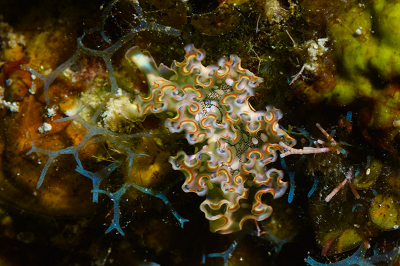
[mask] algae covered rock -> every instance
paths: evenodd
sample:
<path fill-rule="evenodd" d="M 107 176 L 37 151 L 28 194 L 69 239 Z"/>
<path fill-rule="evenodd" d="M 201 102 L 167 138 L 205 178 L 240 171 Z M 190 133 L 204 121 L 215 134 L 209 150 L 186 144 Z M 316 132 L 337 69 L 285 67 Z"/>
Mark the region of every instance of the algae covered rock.
<path fill-rule="evenodd" d="M 400 205 L 398 200 L 394 197 L 388 195 L 384 195 L 380 194 L 374 198 L 369 210 L 369 215 L 372 222 L 376 225 L 385 230 L 398 229 L 400 221 L 399 222 L 400 216 Z"/>
<path fill-rule="evenodd" d="M 397 80 L 400 75 L 400 47 L 398 43 L 399 33 L 397 27 L 391 26 L 400 24 L 400 3 L 393 1 L 372 1 L 361 5 L 356 1 L 351 1 L 342 13 L 328 21 L 327 28 L 328 35 L 330 39 L 329 43 L 330 53 L 323 59 L 325 64 L 315 75 L 314 79 L 310 81 L 297 81 L 292 87 L 293 92 L 300 98 L 307 102 L 315 104 L 320 103 L 341 107 L 355 112 L 358 119 L 358 124 L 365 138 L 375 146 L 387 150 L 394 151 L 400 143 L 400 137 L 396 122 L 400 119 L 400 106 L 399 102 L 400 90 Z"/>

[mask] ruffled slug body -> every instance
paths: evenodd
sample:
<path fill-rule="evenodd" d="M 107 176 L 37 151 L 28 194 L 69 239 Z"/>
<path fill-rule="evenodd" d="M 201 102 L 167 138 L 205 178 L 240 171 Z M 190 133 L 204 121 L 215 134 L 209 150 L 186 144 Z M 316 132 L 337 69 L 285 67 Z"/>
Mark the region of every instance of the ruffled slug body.
<path fill-rule="evenodd" d="M 186 178 L 182 188 L 186 192 L 193 192 L 208 198 L 199 206 L 210 223 L 211 232 L 229 233 L 241 230 L 243 222 L 248 219 L 263 220 L 271 215 L 273 209 L 261 201 L 262 194 L 269 193 L 276 198 L 282 195 L 287 187 L 287 183 L 282 181 L 283 171 L 272 168 L 268 169 L 266 165 L 277 160 L 277 150 L 282 150 L 279 141 L 293 146 L 295 141 L 279 128 L 278 121 L 282 116 L 280 111 L 271 106 L 267 106 L 265 111 L 252 111 L 248 101 L 254 94 L 254 88 L 263 80 L 241 66 L 239 56 L 231 55 L 229 61 L 224 57 L 218 61 L 218 65 L 203 66 L 201 62 L 205 57 L 204 51 L 197 49 L 191 44 L 185 47 L 186 53 L 185 60 L 180 63 L 175 61 L 169 69 L 162 64 L 157 68 L 151 56 L 146 52 L 141 52 L 138 47 L 131 48 L 126 54 L 126 58 L 136 64 L 146 77 L 150 90 L 144 95 L 137 95 L 129 111 L 134 114 L 136 120 L 142 120 L 148 115 L 166 113 L 165 125 L 171 133 L 183 132 L 190 145 L 202 143 L 202 149 L 188 156 L 183 150 L 169 160 L 174 169 L 182 171 Z"/>

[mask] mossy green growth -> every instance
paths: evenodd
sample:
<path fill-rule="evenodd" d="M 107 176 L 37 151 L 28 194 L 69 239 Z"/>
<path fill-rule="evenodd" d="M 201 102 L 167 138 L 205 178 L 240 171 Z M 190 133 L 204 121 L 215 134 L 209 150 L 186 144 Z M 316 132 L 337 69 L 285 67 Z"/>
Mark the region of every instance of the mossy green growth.
<path fill-rule="evenodd" d="M 331 53 L 327 61 L 330 66 L 323 65 L 316 74 L 316 81 L 310 84 L 305 81 L 298 81 L 292 88 L 296 95 L 309 103 L 320 103 L 324 102 L 329 105 L 344 107 L 356 112 L 364 135 L 367 139 L 376 138 L 372 136 L 378 131 L 385 143 L 380 145 L 388 147 L 394 142 L 399 129 L 393 127 L 393 122 L 400 119 L 400 110 L 399 99 L 400 87 L 396 81 L 400 74 L 400 45 L 398 40 L 400 35 L 400 29 L 394 25 L 400 25 L 400 3 L 396 2 L 383 0 L 360 4 L 356 1 L 349 2 L 347 9 L 335 18 L 328 22 L 327 29 L 330 40 Z"/>
<path fill-rule="evenodd" d="M 375 99 L 381 94 L 380 85 L 384 86 L 385 83 L 400 75 L 400 47 L 398 43 L 398 38 L 400 34 L 399 30 L 392 26 L 400 24 L 400 3 L 392 3 L 389 1 L 381 1 L 363 6 L 356 4 L 340 18 L 328 23 L 328 31 L 332 39 L 334 53 L 340 63 L 339 73 L 335 78 L 338 84 L 331 93 L 332 97 L 337 92 L 348 90 L 355 93 L 343 93 L 341 99 L 345 102 L 352 102 L 358 97 L 371 97 Z"/>

